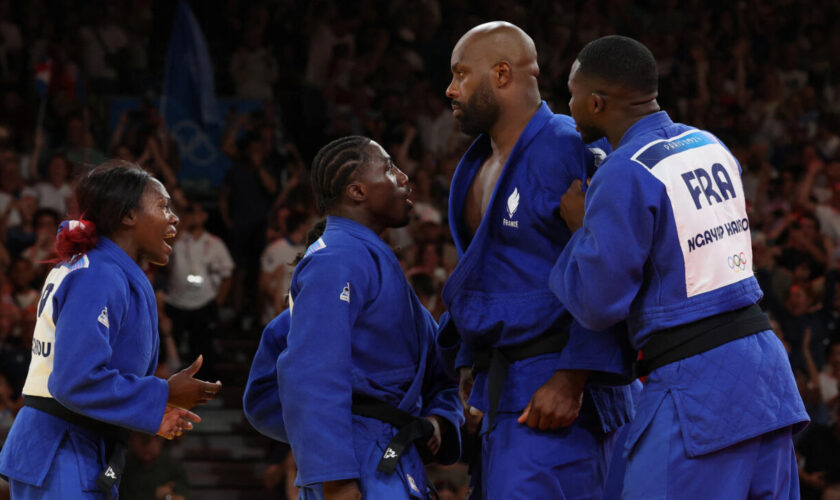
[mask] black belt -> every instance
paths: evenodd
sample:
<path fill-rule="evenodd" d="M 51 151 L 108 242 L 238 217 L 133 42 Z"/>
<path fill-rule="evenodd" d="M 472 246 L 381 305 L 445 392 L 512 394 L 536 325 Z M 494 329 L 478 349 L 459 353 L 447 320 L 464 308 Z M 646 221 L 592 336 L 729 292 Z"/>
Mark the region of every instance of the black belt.
<path fill-rule="evenodd" d="M 114 441 L 114 447 L 108 459 L 108 464 L 97 479 L 97 485 L 104 494 L 108 500 L 112 500 L 111 490 L 118 481 L 122 474 L 125 466 L 125 454 L 126 444 L 130 431 L 126 429 L 91 418 L 69 410 L 54 399 L 36 396 L 24 395 L 24 405 L 34 408 L 96 433 L 102 437 Z"/>
<path fill-rule="evenodd" d="M 434 434 L 434 426 L 427 418 L 416 417 L 405 411 L 372 397 L 359 394 L 353 394 L 352 413 L 359 416 L 373 418 L 391 424 L 399 430 L 388 444 L 378 465 L 377 470 L 386 474 L 393 473 L 401 457 L 409 446 L 414 442 L 425 464 L 431 462 L 433 457 L 427 446 L 427 442 Z"/>
<path fill-rule="evenodd" d="M 569 339 L 568 330 L 561 333 L 550 331 L 534 339 L 516 345 L 493 348 L 478 349 L 473 351 L 473 373 L 488 371 L 488 392 L 489 400 L 488 423 L 491 428 L 495 420 L 503 385 L 506 378 L 509 365 L 516 361 L 540 355 L 561 352 L 565 347 Z"/>
<path fill-rule="evenodd" d="M 761 310 L 758 305 L 753 304 L 744 308 L 706 318 L 687 324 L 677 326 L 655 332 L 643 347 L 643 358 L 636 363 L 636 376 L 646 376 L 657 368 L 707 351 L 724 344 L 771 328 L 768 317 Z"/>

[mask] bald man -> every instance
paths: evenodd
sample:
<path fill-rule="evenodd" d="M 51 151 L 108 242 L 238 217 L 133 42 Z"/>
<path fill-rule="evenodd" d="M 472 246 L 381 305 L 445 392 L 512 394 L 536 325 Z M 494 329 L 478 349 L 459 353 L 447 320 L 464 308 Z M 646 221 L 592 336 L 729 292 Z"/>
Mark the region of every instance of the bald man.
<path fill-rule="evenodd" d="M 460 259 L 442 294 L 449 311 L 442 320 L 439 342 L 450 367 L 459 371 L 462 397 L 471 412 L 485 412 L 480 432 L 481 447 L 480 473 L 473 467 L 474 497 L 490 499 L 600 498 L 614 429 L 631 417 L 629 389 L 600 387 L 596 384 L 626 382 L 633 353 L 611 332 L 591 332 L 577 325 L 548 287 L 547 275 L 571 234 L 556 212 L 563 194 L 573 181 L 587 178 L 606 145 L 587 147 L 576 132 L 571 117 L 554 114 L 540 98 L 536 47 L 528 35 L 510 23 L 494 22 L 472 28 L 458 42 L 451 55 L 452 81 L 445 94 L 452 100 L 453 113 L 465 133 L 479 135 L 459 163 L 451 185 L 449 221 Z"/>
<path fill-rule="evenodd" d="M 757 304 L 763 294 L 752 272 L 751 240 L 738 161 L 712 133 L 674 122 L 657 105 L 658 79 L 656 60 L 645 46 L 629 37 L 611 36 L 592 41 L 580 52 L 569 77 L 570 107 L 584 141 L 606 137 L 615 149 L 597 171 L 584 198 L 579 186 L 573 186 L 562 200 L 561 214 L 575 233 L 551 273 L 551 286 L 577 320 L 591 328 L 606 328 L 626 321 L 631 343 L 644 352 L 639 374 L 648 375 L 623 452 L 628 457 L 622 499 L 694 499 L 799 498 L 796 460 L 791 435 L 809 421 L 784 348 Z"/>

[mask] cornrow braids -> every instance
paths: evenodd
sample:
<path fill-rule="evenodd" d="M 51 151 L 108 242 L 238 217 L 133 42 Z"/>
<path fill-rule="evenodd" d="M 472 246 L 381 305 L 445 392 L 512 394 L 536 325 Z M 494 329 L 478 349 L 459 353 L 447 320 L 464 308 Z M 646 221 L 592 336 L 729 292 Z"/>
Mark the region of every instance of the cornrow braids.
<path fill-rule="evenodd" d="M 325 213 L 338 201 L 350 177 L 365 160 L 364 148 L 371 143 L 371 139 L 363 136 L 348 136 L 334 140 L 319 150 L 313 161 L 310 172 L 311 184 L 320 210 Z"/>

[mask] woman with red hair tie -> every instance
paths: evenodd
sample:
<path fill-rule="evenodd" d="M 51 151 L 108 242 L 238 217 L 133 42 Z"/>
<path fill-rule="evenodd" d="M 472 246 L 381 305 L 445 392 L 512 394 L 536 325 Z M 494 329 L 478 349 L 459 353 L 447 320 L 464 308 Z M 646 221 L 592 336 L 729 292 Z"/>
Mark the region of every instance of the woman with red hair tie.
<path fill-rule="evenodd" d="M 214 398 L 221 386 L 192 378 L 201 365 L 201 356 L 190 367 L 166 380 L 154 377 L 159 344 L 155 298 L 152 287 L 139 265 L 144 259 L 165 266 L 172 250 L 168 242 L 175 236 L 179 218 L 171 211 L 169 195 L 163 185 L 136 165 L 115 159 L 92 170 L 75 188 L 81 218 L 61 223 L 56 243 L 58 261 L 47 278 L 38 303 L 30 366 L 23 390 L 24 404 L 0 453 L 0 474 L 8 477 L 13 499 L 60 498 L 66 499 L 115 498 L 124 462 L 125 441 L 130 429 L 173 439 L 201 420 L 188 409 Z"/>

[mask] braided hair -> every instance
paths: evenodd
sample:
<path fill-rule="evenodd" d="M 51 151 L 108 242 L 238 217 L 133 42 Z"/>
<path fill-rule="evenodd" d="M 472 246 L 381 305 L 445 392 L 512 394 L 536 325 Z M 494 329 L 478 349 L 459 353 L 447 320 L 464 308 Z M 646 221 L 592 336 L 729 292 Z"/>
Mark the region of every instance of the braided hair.
<path fill-rule="evenodd" d="M 343 190 L 346 186 L 350 177 L 365 160 L 364 148 L 372 142 L 370 138 L 355 135 L 344 137 L 334 140 L 319 150 L 313 161 L 310 172 L 310 179 L 317 202 L 319 210 L 325 213 L 340 200 Z"/>

